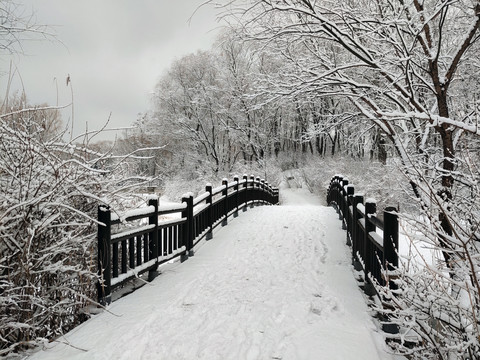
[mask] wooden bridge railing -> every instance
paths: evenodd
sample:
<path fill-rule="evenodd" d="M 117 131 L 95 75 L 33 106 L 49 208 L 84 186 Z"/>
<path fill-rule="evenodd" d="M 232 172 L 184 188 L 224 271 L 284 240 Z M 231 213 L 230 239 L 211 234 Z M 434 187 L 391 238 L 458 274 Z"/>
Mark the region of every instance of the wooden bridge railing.
<path fill-rule="evenodd" d="M 388 281 L 391 288 L 396 288 L 390 276 L 392 270 L 398 266 L 398 217 L 396 207 L 387 207 L 383 214 L 383 220 L 377 215 L 376 202 L 372 199 L 364 199 L 364 194 L 355 194 L 353 185 L 347 179 L 340 175 L 335 175 L 331 180 L 327 194 L 327 203 L 336 207 L 344 228 L 347 232 L 347 244 L 352 246 L 352 261 L 356 269 L 364 271 L 366 290 L 371 293 L 373 289 L 371 285 L 374 278 L 383 287 Z"/>
<path fill-rule="evenodd" d="M 265 181 L 257 177 L 244 175 L 242 179 L 236 176 L 231 183 L 224 179 L 221 186 L 214 188 L 208 183 L 205 192 L 194 198 L 192 193 L 184 195 L 180 204 L 161 206 L 157 197 L 150 197 L 147 207 L 128 211 L 120 217 L 111 211 L 107 205 L 98 206 L 98 271 L 100 279 L 98 286 L 98 301 L 103 304 L 110 303 L 112 290 L 130 280 L 148 271 L 149 278 L 153 278 L 158 266 L 180 256 L 182 261 L 194 255 L 194 246 L 203 239 L 211 240 L 213 229 L 220 224 L 226 226 L 230 215 L 238 216 L 239 210 L 246 211 L 248 206 L 252 207 L 256 204 L 277 204 L 279 200 L 279 192 Z"/>

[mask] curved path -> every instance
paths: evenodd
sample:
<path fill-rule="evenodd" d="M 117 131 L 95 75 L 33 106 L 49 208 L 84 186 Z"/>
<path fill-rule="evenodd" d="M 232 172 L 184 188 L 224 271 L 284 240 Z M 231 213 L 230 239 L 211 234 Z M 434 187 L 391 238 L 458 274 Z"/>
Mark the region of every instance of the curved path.
<path fill-rule="evenodd" d="M 302 189 L 281 189 L 282 206 L 266 206 L 249 209 L 230 221 L 229 225 L 216 231 L 212 240 L 203 244 L 187 262 L 171 265 L 151 283 L 110 305 L 108 311 L 95 316 L 54 343 L 49 344 L 47 350 L 34 354 L 31 359 L 282 359 L 352 359 L 359 360 L 390 359 L 381 335 L 377 333 L 363 296 L 354 279 L 345 242 L 345 236 L 334 210 L 320 205 L 320 200 Z"/>

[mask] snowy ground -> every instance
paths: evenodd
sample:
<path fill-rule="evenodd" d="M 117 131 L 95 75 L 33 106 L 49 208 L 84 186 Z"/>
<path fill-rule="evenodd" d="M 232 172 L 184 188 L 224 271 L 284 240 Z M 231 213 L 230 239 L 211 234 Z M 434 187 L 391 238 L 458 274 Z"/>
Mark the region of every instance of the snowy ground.
<path fill-rule="evenodd" d="M 320 200 L 303 189 L 281 189 L 282 206 L 268 206 L 252 208 L 229 221 L 229 225 L 216 231 L 212 240 L 203 244 L 187 262 L 170 265 L 156 280 L 133 293 L 115 302 L 104 312 L 94 317 L 43 350 L 31 356 L 30 360 L 57 359 L 287 359 L 353 359 L 357 360 L 392 359 L 368 312 L 364 298 L 353 277 L 349 256 L 340 222 L 333 209 L 322 206 Z"/>

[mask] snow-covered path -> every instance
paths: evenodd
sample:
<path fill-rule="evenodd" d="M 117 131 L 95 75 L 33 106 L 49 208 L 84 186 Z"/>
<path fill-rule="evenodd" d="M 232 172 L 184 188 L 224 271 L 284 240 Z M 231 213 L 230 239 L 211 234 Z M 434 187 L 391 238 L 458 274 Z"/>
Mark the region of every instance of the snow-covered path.
<path fill-rule="evenodd" d="M 320 205 L 321 200 L 301 189 L 281 189 L 282 206 L 255 207 L 229 221 L 229 225 L 216 231 L 212 240 L 203 244 L 192 258 L 182 264 L 171 265 L 153 282 L 112 304 L 107 311 L 99 314 L 50 345 L 48 350 L 34 354 L 31 359 L 303 359 L 390 359 L 380 334 L 376 332 L 363 297 L 353 277 L 343 231 L 334 210 Z"/>

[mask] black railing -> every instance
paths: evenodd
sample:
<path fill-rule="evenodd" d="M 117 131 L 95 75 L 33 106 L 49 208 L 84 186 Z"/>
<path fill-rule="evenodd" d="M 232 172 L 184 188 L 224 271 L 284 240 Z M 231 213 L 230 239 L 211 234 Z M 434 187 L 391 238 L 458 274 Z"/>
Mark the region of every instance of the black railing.
<path fill-rule="evenodd" d="M 128 211 L 119 218 L 107 205 L 99 205 L 98 210 L 98 271 L 100 279 L 98 286 L 98 299 L 101 304 L 111 303 L 111 291 L 144 273 L 149 272 L 149 279 L 153 278 L 159 265 L 178 257 L 183 261 L 194 254 L 194 248 L 202 239 L 211 240 L 213 229 L 220 224 L 227 225 L 228 217 L 232 215 L 236 218 L 239 210 L 246 211 L 249 205 L 260 204 L 277 204 L 279 200 L 278 189 L 272 187 L 266 182 L 257 177 L 244 175 L 242 179 L 235 177 L 232 183 L 224 179 L 221 186 L 214 188 L 208 184 L 204 193 L 194 198 L 192 193 L 184 195 L 180 204 L 161 206 L 157 197 L 150 197 L 147 207 Z"/>
<path fill-rule="evenodd" d="M 383 213 L 383 220 L 377 216 L 376 203 L 374 199 L 365 199 L 363 194 L 355 194 L 353 185 L 349 184 L 349 180 L 337 174 L 331 180 L 327 193 L 327 203 L 336 207 L 344 228 L 347 232 L 347 244 L 352 247 L 352 261 L 357 270 L 363 270 L 365 275 L 365 284 L 368 288 L 367 293 L 375 289 L 371 285 L 375 279 L 381 286 L 388 285 L 395 289 L 395 285 L 392 281 L 394 272 L 398 265 L 398 217 L 396 207 L 387 207 Z"/>

